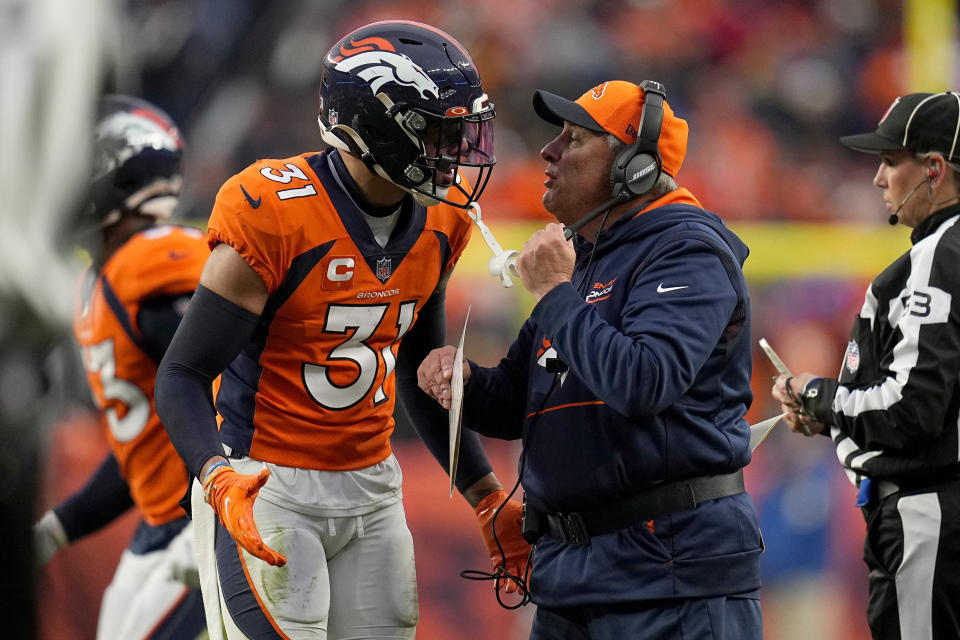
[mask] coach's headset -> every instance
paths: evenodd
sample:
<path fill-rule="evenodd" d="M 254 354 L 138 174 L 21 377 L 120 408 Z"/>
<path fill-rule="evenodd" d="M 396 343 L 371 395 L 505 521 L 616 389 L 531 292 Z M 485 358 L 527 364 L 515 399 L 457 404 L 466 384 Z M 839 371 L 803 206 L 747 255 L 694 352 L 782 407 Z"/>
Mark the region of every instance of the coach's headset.
<path fill-rule="evenodd" d="M 644 101 L 636 140 L 621 151 L 611 165 L 611 182 L 613 186 L 611 199 L 579 220 L 565 227 L 564 234 L 568 241 L 582 227 L 615 205 L 645 195 L 651 191 L 662 173 L 662 163 L 658 145 L 663 119 L 663 104 L 665 100 L 665 88 L 661 83 L 651 80 L 643 80 L 640 85 Z"/>
<path fill-rule="evenodd" d="M 663 117 L 663 105 L 665 98 L 665 89 L 659 82 L 645 79 L 640 85 L 643 90 L 644 99 L 638 133 L 636 140 L 621 151 L 611 167 L 612 197 L 619 200 L 627 200 L 643 196 L 650 192 L 660 176 L 662 169 L 658 145 Z"/>

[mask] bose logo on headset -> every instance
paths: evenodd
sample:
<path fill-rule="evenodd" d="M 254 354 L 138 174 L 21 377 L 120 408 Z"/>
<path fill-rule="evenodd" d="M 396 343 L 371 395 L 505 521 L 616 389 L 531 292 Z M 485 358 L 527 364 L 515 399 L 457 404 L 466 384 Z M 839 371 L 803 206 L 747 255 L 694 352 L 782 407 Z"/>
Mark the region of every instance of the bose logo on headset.
<path fill-rule="evenodd" d="M 626 200 L 643 196 L 653 188 L 660 176 L 662 170 L 658 144 L 663 116 L 663 103 L 665 99 L 665 89 L 661 83 L 646 79 L 639 85 L 643 90 L 644 101 L 636 141 L 620 152 L 611 167 L 611 181 L 613 185 L 613 198 Z"/>
<path fill-rule="evenodd" d="M 646 167 L 640 171 L 632 175 L 629 181 L 631 183 L 635 182 L 639 178 L 648 173 L 656 168 L 656 164 L 651 164 Z"/>

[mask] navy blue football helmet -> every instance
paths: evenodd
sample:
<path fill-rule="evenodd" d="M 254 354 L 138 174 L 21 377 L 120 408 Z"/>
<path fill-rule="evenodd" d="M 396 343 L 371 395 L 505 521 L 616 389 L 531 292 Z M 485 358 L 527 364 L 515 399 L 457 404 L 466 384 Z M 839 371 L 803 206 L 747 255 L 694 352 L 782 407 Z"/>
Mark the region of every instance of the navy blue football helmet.
<path fill-rule="evenodd" d="M 409 192 L 426 207 L 441 202 L 464 208 L 481 196 L 495 161 L 493 151 L 493 129 L 494 107 L 483 90 L 478 71 L 466 50 L 453 37 L 429 25 L 407 21 L 385 21 L 370 24 L 351 32 L 330 49 L 323 62 L 318 119 L 324 142 L 360 157 L 371 171 Z M 468 176 L 461 175 L 460 168 L 469 168 Z"/>
<path fill-rule="evenodd" d="M 108 95 L 101 99 L 96 127 L 90 197 L 81 228 L 102 228 L 112 225 L 130 212 L 166 219 L 171 215 L 177 204 L 182 183 L 180 168 L 184 143 L 178 128 L 166 113 L 149 102 L 128 96 Z"/>

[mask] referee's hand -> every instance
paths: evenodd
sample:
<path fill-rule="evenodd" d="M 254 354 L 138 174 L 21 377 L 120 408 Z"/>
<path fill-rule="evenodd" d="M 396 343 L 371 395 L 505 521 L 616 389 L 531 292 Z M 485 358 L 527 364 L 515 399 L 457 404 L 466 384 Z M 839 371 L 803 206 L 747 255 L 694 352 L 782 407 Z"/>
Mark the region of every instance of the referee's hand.
<path fill-rule="evenodd" d="M 824 423 L 803 413 L 800 398 L 800 393 L 808 381 L 818 377 L 810 373 L 803 373 L 796 377 L 779 375 L 775 380 L 771 391 L 773 398 L 780 403 L 781 412 L 785 413 L 784 419 L 791 431 L 807 435 L 811 435 L 824 432 L 827 428 Z"/>

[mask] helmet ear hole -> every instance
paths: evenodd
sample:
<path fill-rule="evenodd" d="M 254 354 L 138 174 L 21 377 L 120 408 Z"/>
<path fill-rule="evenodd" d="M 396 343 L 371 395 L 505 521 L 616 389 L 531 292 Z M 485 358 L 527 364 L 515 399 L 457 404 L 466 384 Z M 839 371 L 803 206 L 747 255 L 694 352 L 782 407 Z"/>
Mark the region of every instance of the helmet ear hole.
<path fill-rule="evenodd" d="M 421 156 L 421 150 L 405 132 L 400 123 L 386 115 L 387 110 L 378 100 L 362 107 L 354 120 L 355 124 L 354 129 L 366 148 L 359 154 L 371 171 L 377 173 L 375 165 L 379 166 L 391 181 L 404 188 L 416 186 L 426 180 L 425 176 L 417 182 L 411 182 L 411 177 L 406 174 L 407 168 Z"/>

